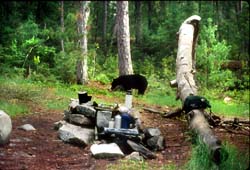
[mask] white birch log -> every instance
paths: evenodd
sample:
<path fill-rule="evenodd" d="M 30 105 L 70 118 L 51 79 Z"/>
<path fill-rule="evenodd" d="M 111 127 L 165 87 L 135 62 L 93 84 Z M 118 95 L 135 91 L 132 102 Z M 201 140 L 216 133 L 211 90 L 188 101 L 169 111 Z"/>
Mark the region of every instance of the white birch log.
<path fill-rule="evenodd" d="M 197 95 L 197 91 L 198 89 L 196 85 L 194 80 L 195 66 L 195 47 L 197 40 L 199 28 L 199 22 L 201 19 L 199 16 L 195 15 L 186 19 L 182 24 L 177 34 L 178 36 L 178 48 L 176 62 L 176 71 L 177 93 L 177 98 L 181 99 L 183 105 L 186 98 L 190 95 Z M 187 113 L 189 122 L 189 126 L 191 130 L 195 131 L 206 145 L 208 146 L 212 153 L 212 158 L 214 162 L 218 164 L 221 163 L 222 159 L 221 145 L 221 141 L 215 137 L 212 131 L 209 126 L 209 125 L 204 116 L 204 110 L 200 109 L 201 110 L 193 110 Z"/>

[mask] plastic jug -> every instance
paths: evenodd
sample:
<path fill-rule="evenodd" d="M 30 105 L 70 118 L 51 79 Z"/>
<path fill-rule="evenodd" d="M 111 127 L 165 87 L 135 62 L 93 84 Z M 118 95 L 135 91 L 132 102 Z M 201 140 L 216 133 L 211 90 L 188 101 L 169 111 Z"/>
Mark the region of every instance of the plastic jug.
<path fill-rule="evenodd" d="M 115 117 L 115 119 L 114 128 L 119 129 L 121 128 L 121 117 L 118 113 Z"/>

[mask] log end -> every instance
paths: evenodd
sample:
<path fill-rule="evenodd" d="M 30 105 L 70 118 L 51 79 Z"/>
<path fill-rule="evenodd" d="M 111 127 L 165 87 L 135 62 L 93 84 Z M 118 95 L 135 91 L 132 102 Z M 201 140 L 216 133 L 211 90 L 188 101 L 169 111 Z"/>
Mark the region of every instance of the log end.
<path fill-rule="evenodd" d="M 213 159 L 214 162 L 218 165 L 227 160 L 228 156 L 229 156 L 228 152 L 224 149 L 220 147 L 214 150 L 213 151 L 212 155 Z"/>
<path fill-rule="evenodd" d="M 177 81 L 176 80 L 172 80 L 171 82 L 170 80 L 170 86 L 173 87 L 177 87 L 178 85 L 177 86 Z"/>

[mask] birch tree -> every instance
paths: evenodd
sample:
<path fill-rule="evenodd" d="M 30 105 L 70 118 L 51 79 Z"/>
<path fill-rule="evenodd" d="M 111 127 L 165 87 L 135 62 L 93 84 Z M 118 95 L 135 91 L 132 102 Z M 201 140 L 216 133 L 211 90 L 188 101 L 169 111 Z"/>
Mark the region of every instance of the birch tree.
<path fill-rule="evenodd" d="M 117 1 L 117 36 L 118 52 L 119 62 L 118 60 L 119 66 L 119 75 L 124 75 L 133 74 L 132 62 L 131 58 L 130 47 L 130 39 L 129 22 L 128 3 L 128 1 Z"/>
<path fill-rule="evenodd" d="M 78 60 L 77 61 L 77 83 L 80 84 L 86 84 L 88 81 L 88 75 L 87 56 L 87 24 L 90 12 L 89 5 L 90 1 L 80 1 L 80 5 L 79 12 L 77 18 L 78 34 L 79 32 L 80 38 L 80 42 L 81 54 Z"/>

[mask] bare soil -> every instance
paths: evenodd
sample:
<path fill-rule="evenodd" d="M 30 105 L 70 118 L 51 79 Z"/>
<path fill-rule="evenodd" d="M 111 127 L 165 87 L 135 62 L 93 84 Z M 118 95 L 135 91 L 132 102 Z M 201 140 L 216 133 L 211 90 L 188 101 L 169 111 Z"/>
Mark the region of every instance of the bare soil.
<path fill-rule="evenodd" d="M 54 123 L 63 119 L 63 111 L 51 110 L 47 110 L 37 107 L 33 107 L 33 114 L 12 118 L 13 128 L 9 144 L 0 147 L 0 170 L 79 170 L 104 170 L 108 164 L 117 163 L 118 159 L 97 159 L 93 158 L 90 152 L 90 146 L 82 147 L 64 143 L 58 139 L 57 132 L 54 128 Z M 152 160 L 146 160 L 150 164 L 160 165 L 172 163 L 180 166 L 187 162 L 190 156 L 191 150 L 191 143 L 189 139 L 187 122 L 183 120 L 162 118 L 159 114 L 155 114 L 141 109 L 141 118 L 144 127 L 159 127 L 166 141 L 166 148 L 162 151 L 156 152 L 157 158 Z M 230 133 L 227 131 L 220 128 L 215 128 L 214 131 L 217 136 L 223 141 L 225 140 L 234 145 L 242 152 L 249 152 L 249 136 L 238 133 Z M 24 131 L 17 128 L 25 123 L 32 124 L 36 129 L 36 131 Z M 164 111 L 166 109 L 160 106 L 144 105 L 146 107 L 153 108 L 160 111 Z"/>

